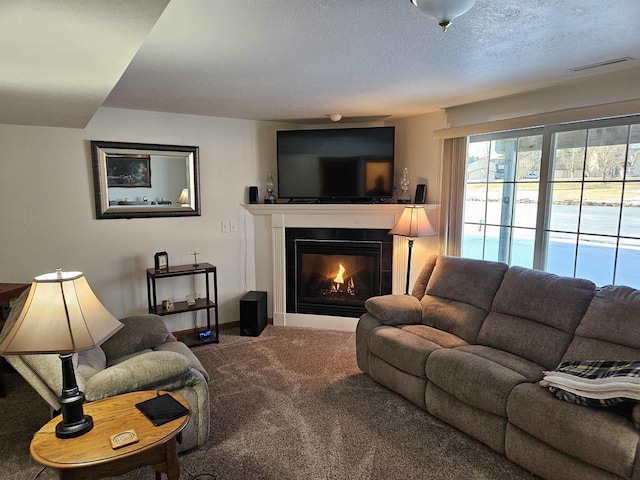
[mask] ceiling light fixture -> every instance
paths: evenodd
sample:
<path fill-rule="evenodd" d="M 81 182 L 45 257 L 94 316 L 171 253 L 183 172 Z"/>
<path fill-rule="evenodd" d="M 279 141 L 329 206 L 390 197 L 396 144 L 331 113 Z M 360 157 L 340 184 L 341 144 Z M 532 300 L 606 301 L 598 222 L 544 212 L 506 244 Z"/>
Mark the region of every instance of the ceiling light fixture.
<path fill-rule="evenodd" d="M 436 19 L 444 33 L 451 24 L 453 19 L 462 15 L 472 8 L 477 0 L 410 0 L 411 3 L 424 13 Z"/>
<path fill-rule="evenodd" d="M 331 121 L 336 122 L 340 121 L 343 118 L 341 114 L 334 113 L 336 114 L 330 114 L 329 117 Z"/>

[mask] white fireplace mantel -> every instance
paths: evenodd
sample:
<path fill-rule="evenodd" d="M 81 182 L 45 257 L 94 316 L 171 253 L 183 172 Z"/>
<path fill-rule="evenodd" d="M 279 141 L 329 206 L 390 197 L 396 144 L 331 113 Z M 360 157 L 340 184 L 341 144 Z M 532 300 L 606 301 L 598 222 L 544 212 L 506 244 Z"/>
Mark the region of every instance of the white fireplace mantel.
<path fill-rule="evenodd" d="M 285 228 L 352 228 L 391 229 L 399 219 L 405 206 L 401 204 L 249 204 L 244 206 L 254 219 L 254 236 L 256 248 L 256 289 L 267 291 L 270 298 L 274 325 L 302 326 L 307 327 L 355 331 L 358 318 L 290 313 L 286 313 L 286 277 Z M 407 255 L 407 238 L 394 236 L 392 283 L 392 293 L 403 293 L 406 279 Z M 415 259 L 437 251 L 437 236 L 429 239 L 416 239 L 416 246 L 420 249 L 418 240 L 423 240 L 423 248 L 422 255 L 416 255 L 415 246 L 413 264 Z M 432 224 L 437 225 L 439 204 L 426 204 L 425 209 Z M 412 267 L 411 274 L 415 278 L 422 265 Z M 271 253 L 269 261 L 261 257 L 257 252 L 267 253 Z"/>

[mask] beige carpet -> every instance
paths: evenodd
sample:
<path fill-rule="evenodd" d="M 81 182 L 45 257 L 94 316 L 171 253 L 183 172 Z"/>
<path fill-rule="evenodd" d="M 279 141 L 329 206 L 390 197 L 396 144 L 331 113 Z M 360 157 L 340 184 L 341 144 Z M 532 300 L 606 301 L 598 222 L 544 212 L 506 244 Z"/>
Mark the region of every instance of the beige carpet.
<path fill-rule="evenodd" d="M 456 479 L 515 480 L 536 478 L 486 447 L 433 417 L 376 383 L 358 370 L 355 360 L 355 341 L 353 333 L 269 326 L 258 339 L 223 333 L 220 344 L 198 347 L 193 349 L 211 375 L 211 435 L 206 446 L 181 455 L 181 479 L 191 479 L 193 475 L 221 480 L 278 479 Z M 0 416 L 3 426 L 0 435 L 0 480 L 21 480 L 35 478 L 41 468 L 30 459 L 28 451 L 31 435 L 47 420 L 48 406 L 15 373 L 8 376 L 9 397 L 0 400 Z M 129 480 L 154 478 L 152 469 L 144 468 L 116 478 Z M 38 478 L 44 479 L 58 478 L 47 468 Z"/>

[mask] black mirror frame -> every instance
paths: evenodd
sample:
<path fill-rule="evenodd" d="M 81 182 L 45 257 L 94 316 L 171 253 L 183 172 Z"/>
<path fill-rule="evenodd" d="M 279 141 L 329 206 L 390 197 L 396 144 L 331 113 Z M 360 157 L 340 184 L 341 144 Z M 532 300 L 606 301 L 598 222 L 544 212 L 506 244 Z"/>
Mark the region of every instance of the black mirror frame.
<path fill-rule="evenodd" d="M 94 194 L 96 219 L 119 219 L 165 217 L 201 216 L 199 178 L 199 147 L 195 146 L 166 145 L 158 144 L 134 143 L 103 141 L 91 141 L 91 153 L 94 184 Z M 193 202 L 194 208 L 176 207 L 159 207 L 152 210 L 148 209 L 142 210 L 123 210 L 109 206 L 106 179 L 104 174 L 101 170 L 100 152 L 104 149 L 140 150 L 167 152 L 183 152 L 192 156 L 192 166 Z"/>

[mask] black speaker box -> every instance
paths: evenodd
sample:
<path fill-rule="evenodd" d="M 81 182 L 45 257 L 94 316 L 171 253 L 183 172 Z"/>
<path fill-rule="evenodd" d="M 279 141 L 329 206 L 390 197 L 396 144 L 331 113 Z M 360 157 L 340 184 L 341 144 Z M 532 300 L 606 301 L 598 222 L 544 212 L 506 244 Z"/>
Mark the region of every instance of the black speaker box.
<path fill-rule="evenodd" d="M 266 326 L 267 322 L 267 292 L 263 291 L 250 291 L 240 299 L 240 334 L 243 336 L 259 336 Z"/>
<path fill-rule="evenodd" d="M 252 204 L 257 204 L 258 202 L 258 187 L 256 186 L 250 186 L 249 189 L 249 203 Z"/>
<path fill-rule="evenodd" d="M 415 204 L 424 204 L 426 200 L 426 184 L 417 184 L 416 187 L 416 191 L 414 201 Z"/>

